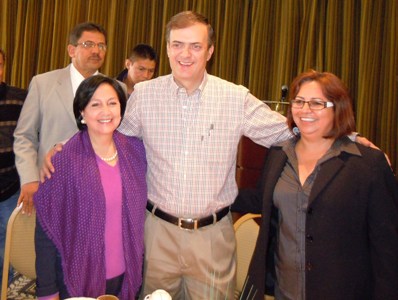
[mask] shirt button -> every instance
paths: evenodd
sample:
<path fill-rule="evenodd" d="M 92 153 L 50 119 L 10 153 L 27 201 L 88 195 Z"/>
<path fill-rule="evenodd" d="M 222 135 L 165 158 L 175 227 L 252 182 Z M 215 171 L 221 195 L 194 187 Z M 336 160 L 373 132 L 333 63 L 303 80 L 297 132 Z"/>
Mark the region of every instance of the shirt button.
<path fill-rule="evenodd" d="M 306 263 L 306 269 L 307 271 L 311 271 L 313 267 L 314 266 L 310 263 Z"/>
<path fill-rule="evenodd" d="M 307 233 L 306 238 L 309 242 L 313 242 L 313 236 L 309 234 L 308 235 Z"/>

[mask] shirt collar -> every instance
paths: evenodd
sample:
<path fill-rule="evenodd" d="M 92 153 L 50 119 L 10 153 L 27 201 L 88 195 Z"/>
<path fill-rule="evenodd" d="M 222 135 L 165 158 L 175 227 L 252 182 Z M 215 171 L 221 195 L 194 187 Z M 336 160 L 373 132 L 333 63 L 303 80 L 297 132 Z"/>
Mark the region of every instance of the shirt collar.
<path fill-rule="evenodd" d="M 206 71 L 205 71 L 202 82 L 201 83 L 198 88 L 194 91 L 194 93 L 198 92 L 201 94 L 202 94 L 205 87 L 207 83 L 208 79 L 208 75 Z M 177 95 L 179 90 L 181 89 L 185 89 L 184 90 L 186 89 L 178 85 L 174 78 L 174 76 L 172 76 L 172 89 L 174 90 L 176 95 Z"/>
<path fill-rule="evenodd" d="M 341 154 L 339 153 L 345 152 L 349 154 L 358 156 L 362 156 L 355 142 L 353 142 L 346 136 L 343 137 L 338 139 L 333 143 L 331 147 L 328 151 L 328 157 L 337 156 Z M 294 152 L 294 149 L 296 144 L 299 139 L 300 138 L 294 137 L 293 138 L 283 142 L 277 144 L 277 146 L 281 146 L 283 150 L 287 153 L 288 152 Z"/>
<path fill-rule="evenodd" d="M 360 151 L 356 143 L 351 141 L 347 136 L 345 136 L 335 141 L 331 148 L 332 151 L 338 151 L 338 154 L 342 153 L 340 152 L 345 152 L 349 154 L 360 156 L 362 156 Z"/>
<path fill-rule="evenodd" d="M 75 95 L 78 88 L 82 81 L 85 79 L 83 75 L 77 70 L 73 64 L 72 62 L 70 65 L 70 72 L 72 87 L 73 91 L 73 95 Z M 98 70 L 92 75 L 96 75 L 99 73 Z"/>

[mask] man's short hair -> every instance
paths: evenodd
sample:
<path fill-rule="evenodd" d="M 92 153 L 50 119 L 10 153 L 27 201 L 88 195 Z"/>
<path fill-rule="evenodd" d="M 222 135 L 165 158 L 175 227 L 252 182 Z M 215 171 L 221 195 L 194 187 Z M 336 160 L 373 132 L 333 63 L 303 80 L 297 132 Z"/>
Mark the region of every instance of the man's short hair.
<path fill-rule="evenodd" d="M 83 33 L 84 32 L 88 31 L 89 32 L 98 32 L 103 34 L 105 38 L 105 44 L 107 41 L 107 33 L 105 29 L 100 25 L 95 23 L 89 22 L 84 22 L 86 23 L 81 23 L 75 26 L 70 33 L 69 38 L 69 44 L 76 46 L 79 40 Z"/>
<path fill-rule="evenodd" d="M 134 63 L 136 60 L 141 59 L 147 59 L 153 61 L 158 62 L 158 57 L 156 51 L 150 46 L 146 44 L 137 44 L 132 50 L 128 59 L 132 62 Z"/>
<path fill-rule="evenodd" d="M 203 24 L 207 26 L 208 32 L 208 46 L 209 48 L 214 45 L 215 41 L 215 34 L 213 29 L 209 22 L 209 20 L 204 16 L 196 12 L 190 11 L 183 11 L 173 16 L 167 24 L 166 27 L 166 33 L 165 37 L 168 44 L 170 41 L 170 33 L 172 29 L 181 29 L 189 27 L 197 23 Z"/>

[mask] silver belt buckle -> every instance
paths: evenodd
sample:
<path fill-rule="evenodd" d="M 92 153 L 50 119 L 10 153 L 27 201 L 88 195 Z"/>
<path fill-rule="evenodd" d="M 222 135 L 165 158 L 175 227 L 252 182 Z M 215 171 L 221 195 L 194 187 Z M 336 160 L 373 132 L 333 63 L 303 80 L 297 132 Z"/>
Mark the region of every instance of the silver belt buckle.
<path fill-rule="evenodd" d="M 178 218 L 178 226 L 180 229 L 189 230 L 197 230 L 198 228 L 198 221 L 197 219 L 189 218 Z M 194 224 L 194 228 L 193 229 L 185 228 L 182 227 L 182 221 L 185 221 L 189 223 L 193 223 Z"/>

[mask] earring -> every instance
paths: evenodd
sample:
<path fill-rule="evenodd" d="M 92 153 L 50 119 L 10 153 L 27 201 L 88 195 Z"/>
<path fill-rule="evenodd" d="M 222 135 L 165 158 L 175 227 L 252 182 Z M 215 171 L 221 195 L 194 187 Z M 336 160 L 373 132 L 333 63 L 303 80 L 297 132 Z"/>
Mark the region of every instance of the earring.
<path fill-rule="evenodd" d="M 81 124 L 86 124 L 86 122 L 82 117 L 81 122 Z"/>

